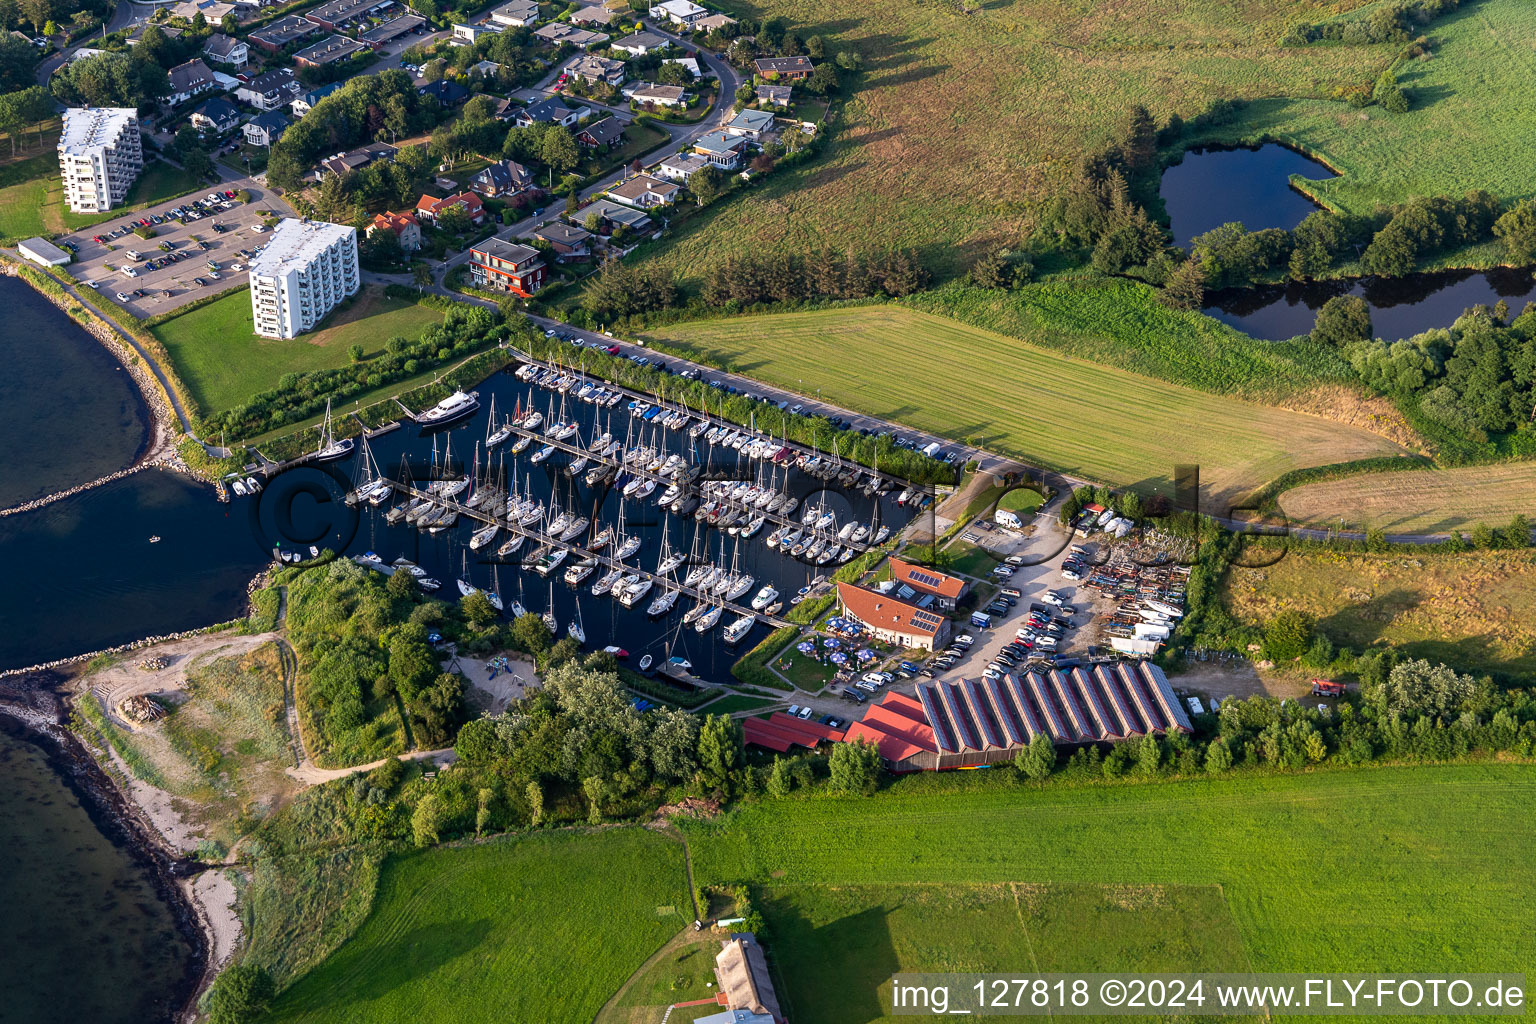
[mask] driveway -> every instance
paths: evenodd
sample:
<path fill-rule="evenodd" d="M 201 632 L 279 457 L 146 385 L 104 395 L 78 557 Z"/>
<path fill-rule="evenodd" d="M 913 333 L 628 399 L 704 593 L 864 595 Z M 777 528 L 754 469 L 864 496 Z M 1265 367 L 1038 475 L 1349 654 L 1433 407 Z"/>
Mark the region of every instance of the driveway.
<path fill-rule="evenodd" d="M 267 235 L 252 230 L 266 210 L 285 217 L 291 211 L 254 178 L 241 178 L 216 185 L 219 191 L 249 190 L 253 200 L 247 205 L 235 203 L 231 209 L 212 211 L 185 225 L 171 219 L 158 226 L 153 238 L 143 239 L 129 231 L 113 239 L 113 232 L 206 196 L 208 192 L 201 191 L 89 227 L 67 237 L 79 250 L 70 272 L 81 281 L 94 282 L 98 290 L 114 299 L 119 292 L 129 296 L 128 301 L 116 300 L 120 306 L 141 319 L 171 311 L 212 291 L 221 291 L 248 280 L 245 271 L 231 271 L 232 264 L 246 264 L 238 249 L 253 250 Z M 169 245 L 169 252 L 188 255 L 157 270 L 147 270 L 147 262 L 168 257 L 161 244 Z M 138 276 L 131 277 L 122 271 L 126 267 L 134 267 Z M 209 260 L 219 263 L 219 271 L 210 271 Z M 207 283 L 200 286 L 193 280 L 200 277 Z M 134 260 L 129 253 L 137 252 L 142 259 Z"/>

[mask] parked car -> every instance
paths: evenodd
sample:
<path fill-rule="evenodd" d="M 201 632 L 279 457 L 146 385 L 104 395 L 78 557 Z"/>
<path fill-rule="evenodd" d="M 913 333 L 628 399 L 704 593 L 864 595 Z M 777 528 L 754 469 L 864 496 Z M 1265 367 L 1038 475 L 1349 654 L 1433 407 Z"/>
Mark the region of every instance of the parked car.
<path fill-rule="evenodd" d="M 806 720 L 810 718 L 813 710 L 808 706 L 801 707 L 801 709 L 797 717 L 802 720 Z"/>

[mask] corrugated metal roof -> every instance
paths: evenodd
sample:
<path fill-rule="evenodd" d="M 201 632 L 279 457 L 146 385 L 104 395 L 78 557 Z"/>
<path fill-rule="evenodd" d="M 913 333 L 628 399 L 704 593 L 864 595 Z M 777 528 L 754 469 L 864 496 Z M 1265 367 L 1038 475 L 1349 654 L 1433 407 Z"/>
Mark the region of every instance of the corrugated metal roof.
<path fill-rule="evenodd" d="M 1192 731 L 1192 724 L 1184 708 L 1172 688 L 1162 668 L 1150 662 L 1143 661 L 1140 666 L 1142 677 L 1149 683 L 1149 688 L 1165 712 L 1165 716 L 1183 730 Z"/>
<path fill-rule="evenodd" d="M 1132 703 L 1150 732 L 1165 732 L 1166 724 L 1161 713 L 1145 690 L 1132 667 L 1122 662 L 1117 668 L 1117 673 L 1126 691 L 1131 696 Z"/>
<path fill-rule="evenodd" d="M 1071 673 L 1071 678 L 1085 707 L 1095 724 L 1100 738 L 1113 740 L 1120 738 L 1118 723 L 1108 713 L 1091 679 L 1082 668 L 1074 668 Z"/>
<path fill-rule="evenodd" d="M 926 714 L 930 726 L 933 730 L 939 749 L 944 752 L 959 752 L 959 747 L 951 733 L 949 726 L 938 709 L 938 699 L 930 686 L 923 685 L 917 688 L 917 694 Z"/>

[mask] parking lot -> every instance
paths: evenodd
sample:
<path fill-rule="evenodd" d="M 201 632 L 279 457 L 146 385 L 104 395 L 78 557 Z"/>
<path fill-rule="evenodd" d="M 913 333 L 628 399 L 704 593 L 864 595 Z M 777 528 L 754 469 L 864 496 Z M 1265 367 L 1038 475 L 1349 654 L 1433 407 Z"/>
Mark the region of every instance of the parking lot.
<path fill-rule="evenodd" d="M 289 209 L 252 178 L 243 178 L 92 226 L 66 238 L 76 247 L 76 258 L 70 269 L 76 278 L 93 286 L 139 319 L 165 313 L 203 296 L 245 283 L 246 252 L 254 251 L 266 237 L 261 227 L 264 212 L 287 217 Z M 154 237 L 142 238 L 132 230 L 146 219 L 154 229 Z M 244 205 L 226 196 L 243 190 L 250 193 L 251 202 Z M 171 214 L 180 210 L 183 218 Z"/>

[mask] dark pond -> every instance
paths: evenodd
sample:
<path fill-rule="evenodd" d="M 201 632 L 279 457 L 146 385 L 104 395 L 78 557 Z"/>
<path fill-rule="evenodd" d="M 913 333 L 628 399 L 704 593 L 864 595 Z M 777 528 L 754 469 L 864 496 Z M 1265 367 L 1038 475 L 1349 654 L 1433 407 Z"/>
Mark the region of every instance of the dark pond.
<path fill-rule="evenodd" d="M 1390 340 L 1400 340 L 1434 327 L 1449 327 L 1471 304 L 1493 305 L 1503 298 L 1517 314 L 1526 302 L 1536 298 L 1536 279 L 1529 270 L 1502 268 L 1484 272 L 1461 272 L 1345 281 L 1287 284 L 1213 294 L 1205 312 L 1254 337 L 1269 340 L 1285 340 L 1311 331 L 1319 308 L 1332 296 L 1347 294 L 1363 296 L 1370 305 L 1375 336 Z"/>
<path fill-rule="evenodd" d="M 1318 206 L 1288 184 L 1291 174 L 1314 180 L 1336 177 L 1325 165 L 1278 144 L 1270 143 L 1253 148 L 1190 150 L 1180 163 L 1165 170 L 1159 187 L 1177 245 L 1187 248 L 1192 238 L 1229 222 L 1240 222 L 1250 231 L 1272 228 L 1292 229 Z"/>

